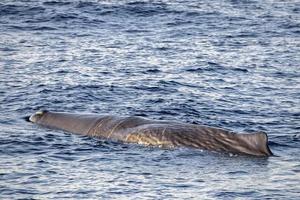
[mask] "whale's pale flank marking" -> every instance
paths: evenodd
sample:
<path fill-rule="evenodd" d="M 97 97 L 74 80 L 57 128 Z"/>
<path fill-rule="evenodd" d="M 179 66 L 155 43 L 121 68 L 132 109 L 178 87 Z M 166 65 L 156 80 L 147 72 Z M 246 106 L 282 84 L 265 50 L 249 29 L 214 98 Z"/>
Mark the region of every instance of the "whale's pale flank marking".
<path fill-rule="evenodd" d="M 64 113 L 45 111 L 40 111 L 30 116 L 29 120 L 34 123 L 52 128 L 60 129 L 68 132 L 119 141 L 164 147 L 188 147 L 237 154 L 242 154 L 258 156 L 268 156 L 273 155 L 268 146 L 268 139 L 266 133 L 260 132 L 248 134 L 237 134 L 227 130 L 207 126 L 190 124 L 172 121 L 152 120 L 140 117 L 124 117 L 103 115 L 91 114 L 80 114 Z"/>

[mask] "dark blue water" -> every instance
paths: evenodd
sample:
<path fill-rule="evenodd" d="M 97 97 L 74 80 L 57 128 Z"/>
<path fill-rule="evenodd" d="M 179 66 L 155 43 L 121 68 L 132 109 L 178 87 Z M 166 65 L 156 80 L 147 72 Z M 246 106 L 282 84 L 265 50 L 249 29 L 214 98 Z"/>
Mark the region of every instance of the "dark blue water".
<path fill-rule="evenodd" d="M 209 1 L 179 1 L 53 1 L 41 0 L 21 1 L 3 0 L 0 5 L 0 199 L 214 199 L 300 199 L 300 3 L 295 0 L 285 1 L 274 0 L 258 1 L 235 0 Z M 265 131 L 269 134 L 270 147 L 277 156 L 264 159 L 220 154 L 190 149 L 159 149 L 99 140 L 35 126 L 22 118 L 40 109 L 46 109 L 55 111 L 99 113 L 119 115 L 139 115 L 154 119 L 168 119 L 227 128 L 237 132 Z"/>

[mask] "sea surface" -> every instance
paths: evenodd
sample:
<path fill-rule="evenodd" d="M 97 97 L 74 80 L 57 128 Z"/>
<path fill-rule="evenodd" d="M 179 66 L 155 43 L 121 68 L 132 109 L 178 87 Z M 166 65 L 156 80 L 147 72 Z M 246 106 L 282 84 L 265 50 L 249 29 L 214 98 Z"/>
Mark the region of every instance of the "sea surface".
<path fill-rule="evenodd" d="M 300 199 L 300 2 L 296 0 L 215 0 L 172 0 L 150 1 L 122 0 L 98 1 L 1 0 L 0 5 L 0 199 L 200 199 Z M 23 118 L 41 109 L 79 113 L 93 113 L 129 116 L 133 115 L 156 119 L 173 120 L 197 124 L 202 124 L 229 129 L 236 132 L 246 132 L 263 131 L 268 133 L 270 148 L 276 156 L 261 158 L 223 154 L 192 149 L 163 149 L 102 140 L 49 129 L 26 122 Z"/>

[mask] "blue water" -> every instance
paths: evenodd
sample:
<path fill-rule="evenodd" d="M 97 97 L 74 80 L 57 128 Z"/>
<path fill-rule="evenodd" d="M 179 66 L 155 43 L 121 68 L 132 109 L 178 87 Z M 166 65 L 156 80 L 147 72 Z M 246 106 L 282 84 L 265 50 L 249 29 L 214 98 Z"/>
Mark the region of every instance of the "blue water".
<path fill-rule="evenodd" d="M 133 1 L 93 1 L 1 0 L 0 8 L 0 199 L 219 199 L 300 199 L 300 8 L 300 3 L 295 0 L 283 1 L 275 0 L 257 1 L 239 0 L 201 1 L 195 0 Z M 192 149 L 160 149 L 100 140 L 43 128 L 27 122 L 22 118 L 40 109 L 70 112 L 100 113 L 126 116 L 137 115 L 155 119 L 163 119 L 202 124 L 225 128 L 238 132 L 264 131 L 269 134 L 270 147 L 277 157 L 259 158 L 220 154 Z"/>

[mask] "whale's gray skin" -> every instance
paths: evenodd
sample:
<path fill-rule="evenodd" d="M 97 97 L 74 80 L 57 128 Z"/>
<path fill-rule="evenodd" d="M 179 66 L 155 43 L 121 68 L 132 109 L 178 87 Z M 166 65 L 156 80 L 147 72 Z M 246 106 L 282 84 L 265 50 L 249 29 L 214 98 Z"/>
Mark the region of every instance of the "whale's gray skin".
<path fill-rule="evenodd" d="M 237 134 L 227 130 L 207 126 L 190 124 L 171 121 L 152 120 L 140 117 L 124 117 L 90 114 L 80 114 L 64 113 L 44 111 L 40 111 L 30 116 L 29 121 L 34 123 L 52 128 L 55 128 L 74 133 L 96 137 L 131 143 L 136 143 L 146 145 L 151 145 L 169 148 L 170 147 L 190 147 L 221 152 L 259 156 L 268 156 L 273 155 L 268 146 L 268 139 L 266 133 L 261 132 L 250 134 Z"/>

